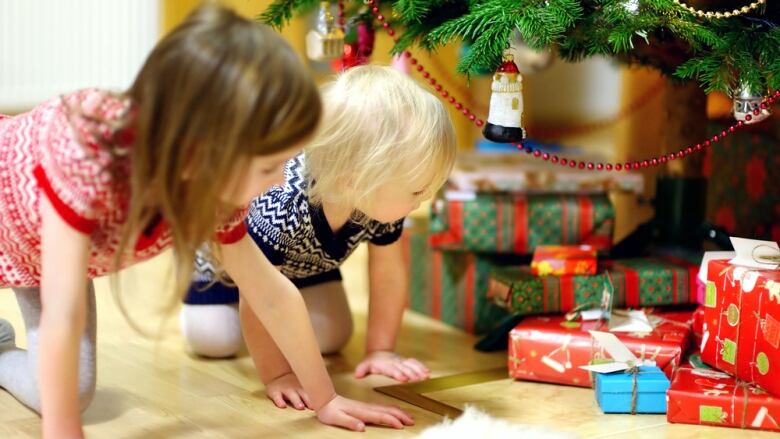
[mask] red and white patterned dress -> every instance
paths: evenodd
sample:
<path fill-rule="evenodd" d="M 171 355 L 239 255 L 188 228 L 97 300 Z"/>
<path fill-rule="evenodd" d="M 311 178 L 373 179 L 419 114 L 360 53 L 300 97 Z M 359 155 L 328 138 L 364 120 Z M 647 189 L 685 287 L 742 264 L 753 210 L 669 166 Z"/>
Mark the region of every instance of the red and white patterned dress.
<path fill-rule="evenodd" d="M 87 275 L 92 278 L 114 271 L 114 259 L 128 211 L 129 193 L 118 193 L 111 183 L 110 164 L 129 169 L 129 154 L 116 156 L 97 144 L 94 132 L 107 136 L 112 132 L 108 124 L 98 124 L 89 118 L 80 116 L 68 120 L 69 108 L 79 108 L 82 115 L 91 115 L 107 121 L 122 120 L 131 109 L 129 102 L 106 92 L 91 89 L 77 92 L 47 102 L 26 113 L 14 117 L 0 116 L 0 224 L 0 287 L 23 286 L 39 286 L 41 274 L 41 216 L 39 210 L 40 201 L 45 195 L 54 208 L 70 226 L 92 237 Z M 141 235 L 135 244 L 133 262 L 144 260 L 160 253 L 171 245 L 172 239 L 165 221 L 161 221 L 151 230 Z M 235 243 L 246 234 L 242 213 L 238 213 L 218 230 L 217 236 L 221 243 Z"/>

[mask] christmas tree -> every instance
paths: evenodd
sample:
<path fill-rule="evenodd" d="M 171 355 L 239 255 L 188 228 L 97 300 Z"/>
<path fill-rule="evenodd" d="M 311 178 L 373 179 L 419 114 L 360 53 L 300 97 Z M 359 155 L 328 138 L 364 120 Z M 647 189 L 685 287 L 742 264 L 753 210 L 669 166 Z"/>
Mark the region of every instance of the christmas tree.
<path fill-rule="evenodd" d="M 696 81 L 705 92 L 719 91 L 734 96 L 744 89 L 759 96 L 780 88 L 780 7 L 777 2 L 740 0 L 692 1 L 688 5 L 677 0 L 396 0 L 377 3 L 397 30 L 396 54 L 414 45 L 434 52 L 438 47 L 458 41 L 469 43 L 472 49 L 459 61 L 458 70 L 466 74 L 496 69 L 515 31 L 525 44 L 535 49 L 554 49 L 563 60 L 574 61 L 596 55 L 609 55 L 625 62 L 655 67 L 671 77 Z M 265 22 L 280 28 L 296 14 L 305 13 L 318 4 L 317 0 L 275 0 L 260 18 Z M 363 2 L 347 2 L 347 7 L 363 7 Z"/>
<path fill-rule="evenodd" d="M 344 24 L 344 17 L 374 17 L 385 27 L 395 42 L 392 52 L 399 53 L 420 49 L 435 52 L 444 45 L 462 42 L 470 47 L 458 64 L 458 70 L 465 75 L 495 70 L 501 63 L 504 50 L 519 42 L 533 49 L 551 51 L 564 60 L 575 62 L 591 56 L 606 55 L 625 63 L 655 68 L 668 78 L 666 95 L 674 97 L 665 100 L 664 127 L 659 144 L 660 157 L 686 156 L 686 160 L 667 164 L 667 171 L 674 175 L 697 176 L 702 174 L 703 154 L 689 155 L 692 147 L 702 144 L 709 138 L 706 108 L 706 93 L 718 91 L 734 98 L 734 107 L 746 123 L 754 123 L 768 116 L 768 105 L 778 98 L 765 98 L 780 89 L 780 30 L 777 26 L 780 10 L 776 2 L 761 0 L 691 0 L 689 5 L 680 0 L 404 0 L 373 1 L 331 1 L 339 4 L 339 22 Z M 320 2 L 316 0 L 274 0 L 258 19 L 278 28 L 295 16 L 314 10 Z M 640 159 L 647 155 L 639 153 L 633 158 Z"/>

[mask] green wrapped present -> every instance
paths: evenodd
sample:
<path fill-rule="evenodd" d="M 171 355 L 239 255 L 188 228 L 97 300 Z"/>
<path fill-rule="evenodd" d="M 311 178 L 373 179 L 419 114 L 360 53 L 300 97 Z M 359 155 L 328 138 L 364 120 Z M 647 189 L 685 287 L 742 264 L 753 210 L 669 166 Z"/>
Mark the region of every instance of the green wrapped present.
<path fill-rule="evenodd" d="M 539 245 L 567 245 L 590 244 L 598 250 L 608 250 L 611 246 L 614 221 L 614 210 L 607 195 L 532 195 L 501 193 L 475 193 L 449 192 L 434 201 L 431 218 L 431 242 L 435 248 L 451 251 L 467 251 L 510 254 L 529 254 Z"/>
<path fill-rule="evenodd" d="M 490 273 L 495 262 L 488 258 L 469 253 L 435 251 L 431 248 L 426 225 L 422 227 L 405 226 L 402 242 L 406 247 L 407 265 L 410 269 L 410 309 L 421 313 L 474 334 L 479 334 L 487 332 L 508 315 L 507 311 L 495 305 L 486 296 Z"/>
<path fill-rule="evenodd" d="M 592 305 L 597 308 L 600 298 L 606 271 L 610 273 L 614 287 L 613 307 L 650 307 L 664 305 L 697 303 L 696 282 L 698 266 L 686 260 L 671 258 L 647 258 L 606 261 L 601 261 L 599 271 L 596 275 L 573 275 L 540 277 L 532 275 L 529 267 L 497 267 L 492 271 L 487 295 L 493 302 L 517 315 L 531 315 L 568 312 L 578 307 Z"/>

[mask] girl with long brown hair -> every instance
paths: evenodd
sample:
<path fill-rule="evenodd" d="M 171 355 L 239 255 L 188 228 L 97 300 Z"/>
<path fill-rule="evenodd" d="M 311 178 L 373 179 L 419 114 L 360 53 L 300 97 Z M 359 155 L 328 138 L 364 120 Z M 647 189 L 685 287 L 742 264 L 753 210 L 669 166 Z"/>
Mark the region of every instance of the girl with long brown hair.
<path fill-rule="evenodd" d="M 27 334 L 27 351 L 15 347 L 13 327 L 0 319 L 0 385 L 29 407 L 42 414 L 44 438 L 83 437 L 79 413 L 91 400 L 95 385 L 95 304 L 91 278 L 116 271 L 173 247 L 178 294 L 185 292 L 195 252 L 200 243 L 210 241 L 229 275 L 239 284 L 247 304 L 267 328 L 310 396 L 319 419 L 325 423 L 361 430 L 364 422 L 391 424 L 412 423 L 400 409 L 351 401 L 337 396 L 323 363 L 303 300 L 290 282 L 269 263 L 247 235 L 243 220 L 246 205 L 252 198 L 283 179 L 283 164 L 296 153 L 318 124 L 321 104 L 316 87 L 289 46 L 269 29 L 218 6 L 200 7 L 154 48 L 128 92 L 116 94 L 94 89 L 79 91 L 45 103 L 22 115 L 0 118 L 0 266 L 0 286 L 13 288 L 21 309 Z"/>

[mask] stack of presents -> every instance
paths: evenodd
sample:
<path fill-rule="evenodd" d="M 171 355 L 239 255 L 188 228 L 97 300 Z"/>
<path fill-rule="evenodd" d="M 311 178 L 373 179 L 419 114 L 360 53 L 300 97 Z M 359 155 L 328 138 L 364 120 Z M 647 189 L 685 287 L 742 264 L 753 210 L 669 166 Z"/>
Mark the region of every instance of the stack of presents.
<path fill-rule="evenodd" d="M 607 192 L 616 190 L 642 192 L 641 176 L 607 173 L 601 176 L 576 172 L 513 169 L 508 175 L 481 164 L 479 172 L 457 167 L 447 188 L 433 202 L 430 218 L 410 220 L 403 237 L 409 259 L 412 309 L 475 334 L 486 334 L 503 322 L 517 323 L 508 335 L 508 368 L 511 377 L 521 380 L 594 388 L 594 402 L 606 413 L 666 413 L 669 422 L 780 431 L 780 252 L 776 243 L 733 239 L 736 252 L 618 259 L 609 259 L 615 214 Z"/>

